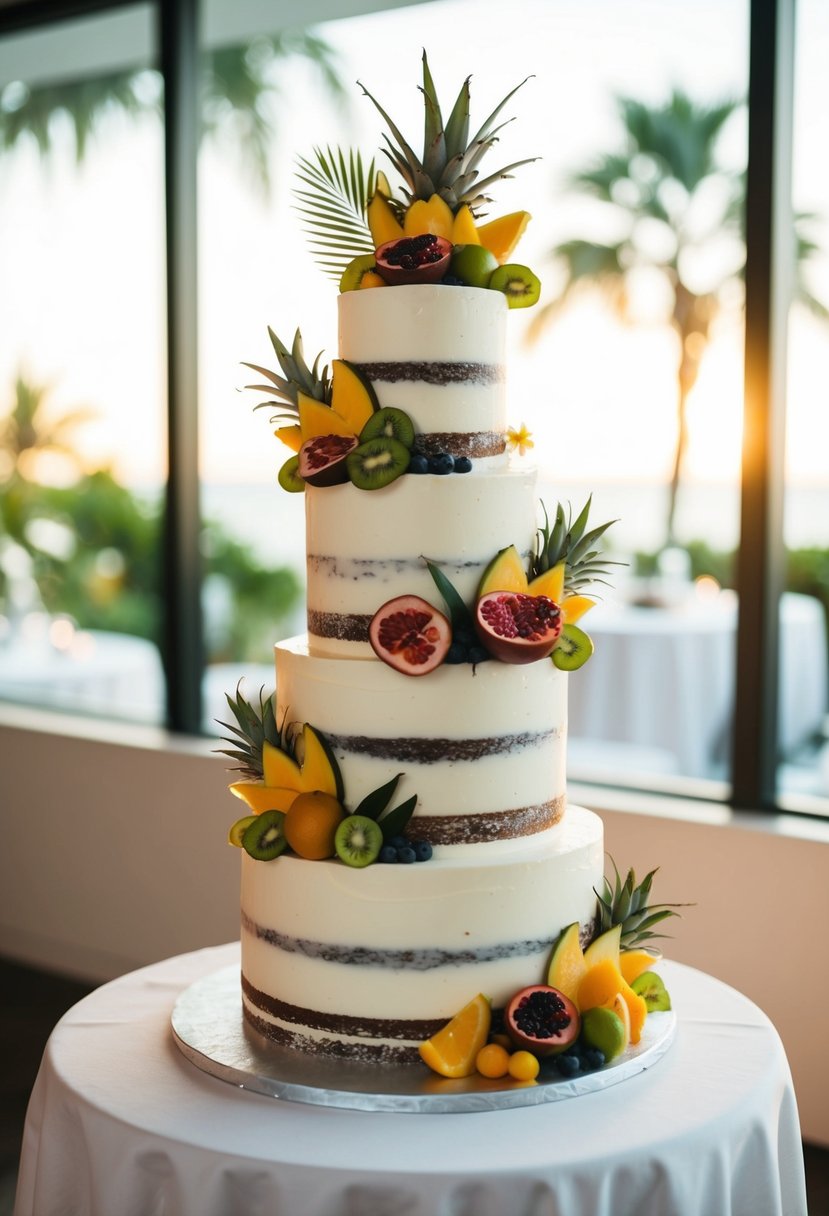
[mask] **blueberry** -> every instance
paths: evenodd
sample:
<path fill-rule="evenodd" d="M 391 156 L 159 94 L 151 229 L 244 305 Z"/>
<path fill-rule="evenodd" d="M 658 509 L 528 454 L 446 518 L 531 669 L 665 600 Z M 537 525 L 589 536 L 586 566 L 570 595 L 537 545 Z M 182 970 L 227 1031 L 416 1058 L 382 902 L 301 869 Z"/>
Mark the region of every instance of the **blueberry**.
<path fill-rule="evenodd" d="M 602 1068 L 606 1061 L 604 1053 L 600 1049 L 591 1047 L 585 1050 L 583 1060 L 583 1064 L 586 1070 L 590 1071 L 594 1071 Z"/>
<path fill-rule="evenodd" d="M 385 845 L 381 850 L 379 856 L 379 861 L 383 863 L 397 863 L 397 849 L 389 845 Z"/>
<path fill-rule="evenodd" d="M 468 653 L 468 661 L 474 664 L 477 664 L 486 661 L 490 658 L 489 654 L 483 647 L 477 646 L 470 646 Z"/>
<path fill-rule="evenodd" d="M 420 453 L 413 453 L 410 459 L 407 471 L 413 474 L 425 474 L 429 472 L 429 461 L 427 457 Z"/>
<path fill-rule="evenodd" d="M 452 642 L 443 661 L 449 664 L 459 664 L 467 662 L 467 647 L 458 642 Z"/>
<path fill-rule="evenodd" d="M 387 842 L 388 845 L 396 849 L 409 846 L 409 841 L 404 835 L 396 835 Z"/>
<path fill-rule="evenodd" d="M 399 863 L 408 864 L 412 863 L 416 861 L 416 855 L 415 851 L 412 847 L 407 845 L 408 846 L 397 848 L 397 859 Z"/>
<path fill-rule="evenodd" d="M 415 853 L 416 861 L 421 862 L 430 860 L 433 853 L 432 845 L 427 841 L 418 841 L 415 846 Z"/>
<path fill-rule="evenodd" d="M 454 464 L 454 471 L 457 473 L 467 473 L 471 471 L 472 467 L 472 462 L 470 458 L 465 456 L 455 458 Z"/>
<path fill-rule="evenodd" d="M 446 475 L 451 474 L 454 469 L 454 459 L 450 454 L 441 452 L 429 458 L 429 471 L 434 474 L 439 475 Z"/>
<path fill-rule="evenodd" d="M 557 1062 L 558 1071 L 564 1077 L 571 1077 L 576 1076 L 580 1071 L 581 1067 L 580 1058 L 576 1055 L 567 1053 L 558 1057 Z"/>
<path fill-rule="evenodd" d="M 442 285 L 449 286 L 464 286 L 464 281 L 454 275 L 448 274 L 440 281 Z"/>

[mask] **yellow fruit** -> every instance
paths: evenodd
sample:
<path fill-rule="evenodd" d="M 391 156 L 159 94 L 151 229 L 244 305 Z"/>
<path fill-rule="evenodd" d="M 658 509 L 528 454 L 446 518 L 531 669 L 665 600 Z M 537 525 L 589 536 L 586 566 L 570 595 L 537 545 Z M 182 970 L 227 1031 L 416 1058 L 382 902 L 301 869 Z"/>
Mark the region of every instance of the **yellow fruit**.
<path fill-rule="evenodd" d="M 391 240 L 400 239 L 405 235 L 403 229 L 389 203 L 378 178 L 378 188 L 368 205 L 366 215 L 375 248 Z"/>
<path fill-rule="evenodd" d="M 354 436 L 358 431 L 330 407 L 304 394 L 300 390 L 297 395 L 299 420 L 302 441 L 324 435 Z"/>
<path fill-rule="evenodd" d="M 293 788 L 270 787 L 260 782 L 240 781 L 230 785 L 229 789 L 232 794 L 244 801 L 255 815 L 260 814 L 267 810 L 280 810 L 284 812 L 288 811 L 297 795 L 298 791 Z"/>
<path fill-rule="evenodd" d="M 527 593 L 527 579 L 522 560 L 514 544 L 499 551 L 486 568 L 481 578 L 477 591 L 478 599 L 494 591 Z"/>
<path fill-rule="evenodd" d="M 451 240 L 454 221 L 454 216 L 448 204 L 438 194 L 433 194 L 428 201 L 419 198 L 406 210 L 403 227 L 405 236 L 416 236 L 427 232 Z"/>
<path fill-rule="evenodd" d="M 306 723 L 297 742 L 297 759 L 267 741 L 262 745 L 263 787 L 304 792 L 319 791 L 339 799 L 343 797 L 342 782 L 336 761 L 315 729 Z M 290 807 L 281 805 L 274 808 L 287 811 Z"/>
<path fill-rule="evenodd" d="M 372 271 L 370 271 L 363 274 L 359 286 L 359 290 L 388 286 L 380 275 Z"/>
<path fill-rule="evenodd" d="M 485 224 L 477 226 L 477 232 L 480 243 L 490 250 L 502 265 L 508 261 L 531 217 L 527 211 L 520 211 L 497 218 Z"/>
<path fill-rule="evenodd" d="M 548 971 L 547 984 L 555 988 L 573 1001 L 579 1009 L 578 997 L 579 986 L 586 973 L 586 965 L 579 939 L 580 929 L 579 922 L 574 922 L 560 936 L 555 946 Z"/>
<path fill-rule="evenodd" d="M 560 603 L 565 623 L 569 623 L 574 624 L 591 609 L 595 605 L 596 601 L 584 595 L 573 594 L 565 597 Z"/>
<path fill-rule="evenodd" d="M 486 1045 L 477 1053 L 475 1064 L 477 1070 L 482 1076 L 492 1079 L 503 1077 L 508 1074 L 510 1061 L 510 1052 L 502 1046 L 494 1042 Z"/>
<path fill-rule="evenodd" d="M 454 245 L 475 244 L 481 244 L 475 222 L 468 205 L 464 204 L 455 215 L 452 226 L 451 241 Z"/>
<path fill-rule="evenodd" d="M 631 1020 L 628 1006 L 621 993 L 616 995 L 608 1006 L 621 1020 L 624 1030 L 624 1044 L 621 1050 L 624 1051 L 631 1041 Z"/>
<path fill-rule="evenodd" d="M 618 970 L 619 966 L 621 925 L 616 925 L 599 936 L 590 944 L 585 952 L 585 961 L 588 969 L 604 959 L 609 959 Z"/>
<path fill-rule="evenodd" d="M 265 740 L 262 751 L 263 773 L 264 785 L 269 788 L 278 787 L 292 789 L 298 792 L 303 791 L 302 775 L 299 763 L 284 751 Z"/>
<path fill-rule="evenodd" d="M 301 857 L 311 860 L 321 860 L 335 855 L 335 833 L 346 812 L 339 801 L 331 795 L 316 791 L 302 793 L 297 796 L 285 818 L 284 833 L 289 846 Z"/>
<path fill-rule="evenodd" d="M 490 1003 L 484 995 L 478 994 L 434 1036 L 420 1045 L 419 1052 L 422 1059 L 432 1070 L 445 1077 L 455 1078 L 469 1076 L 475 1071 L 475 1061 L 488 1036 L 491 1020 Z"/>
<path fill-rule="evenodd" d="M 560 562 L 556 566 L 533 579 L 528 586 L 527 593 L 533 595 L 546 595 L 556 603 L 561 604 L 563 597 L 565 570 L 565 562 Z"/>
<path fill-rule="evenodd" d="M 610 1006 L 618 992 L 626 985 L 619 969 L 611 959 L 603 959 L 588 968 L 578 987 L 578 1005 L 581 1012 L 597 1006 Z"/>
<path fill-rule="evenodd" d="M 509 1074 L 513 1079 L 521 1081 L 533 1081 L 538 1075 L 540 1068 L 539 1060 L 528 1051 L 520 1050 L 513 1053 L 509 1061 Z"/>
<path fill-rule="evenodd" d="M 274 432 L 276 437 L 279 439 L 294 452 L 298 452 L 302 443 L 302 436 L 300 427 L 296 425 L 292 425 L 279 428 Z"/>
<path fill-rule="evenodd" d="M 351 433 L 358 435 L 378 407 L 376 395 L 372 386 L 352 364 L 340 359 L 334 359 L 332 366 L 332 383 L 331 408 L 351 429 Z"/>
<path fill-rule="evenodd" d="M 636 1045 L 640 1040 L 642 1031 L 647 1015 L 647 1005 L 644 999 L 631 989 L 629 985 L 625 984 L 617 997 L 625 1004 L 628 1014 L 628 1022 L 630 1042 Z"/>
<path fill-rule="evenodd" d="M 650 950 L 640 949 L 622 951 L 620 955 L 620 970 L 626 982 L 631 985 L 641 974 L 653 967 L 663 956 L 659 950 Z"/>

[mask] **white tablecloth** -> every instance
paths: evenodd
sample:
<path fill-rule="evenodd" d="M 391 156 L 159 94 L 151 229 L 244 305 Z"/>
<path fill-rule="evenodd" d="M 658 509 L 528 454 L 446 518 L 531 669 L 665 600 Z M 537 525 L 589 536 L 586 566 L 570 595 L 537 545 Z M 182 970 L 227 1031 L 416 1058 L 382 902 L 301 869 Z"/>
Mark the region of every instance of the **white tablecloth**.
<path fill-rule="evenodd" d="M 597 647 L 593 658 L 569 681 L 569 734 L 574 743 L 573 756 L 590 756 L 580 745 L 585 741 L 628 745 L 632 767 L 637 767 L 637 757 L 647 757 L 639 767 L 647 767 L 655 755 L 660 771 L 696 777 L 727 777 L 734 695 L 737 600 L 730 591 L 711 599 L 699 598 L 692 592 L 673 607 L 640 607 L 611 602 L 597 606 L 582 623 Z M 789 593 L 781 600 L 779 720 L 782 752 L 789 755 L 820 731 L 827 711 L 827 645 L 824 613 L 818 599 Z"/>
<path fill-rule="evenodd" d="M 123 977 L 91 994 L 67 1014 L 52 1033 L 29 1105 L 14 1216 L 635 1216 L 806 1216 L 806 1197 L 798 1119 L 788 1066 L 778 1035 L 762 1012 L 738 993 L 702 973 L 669 962 L 660 965 L 678 1012 L 677 1038 L 665 1057 L 650 1069 L 601 1093 L 501 1112 L 458 1114 L 387 1114 L 300 1105 L 241 1091 L 194 1068 L 172 1043 L 169 1020 L 175 999 L 189 983 L 239 958 L 236 944 L 174 958 Z"/>

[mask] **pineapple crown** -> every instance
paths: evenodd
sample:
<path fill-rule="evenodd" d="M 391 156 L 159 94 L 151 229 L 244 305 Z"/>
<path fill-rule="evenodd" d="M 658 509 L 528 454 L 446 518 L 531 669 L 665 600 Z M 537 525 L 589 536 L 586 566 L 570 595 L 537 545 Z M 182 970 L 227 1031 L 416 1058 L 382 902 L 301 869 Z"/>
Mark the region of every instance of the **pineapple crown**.
<path fill-rule="evenodd" d="M 658 869 L 651 870 L 637 886 L 634 869 L 630 868 L 623 883 L 614 859 L 610 858 L 614 873 L 614 884 L 604 876 L 602 894 L 596 892 L 599 903 L 599 935 L 617 925 L 623 926 L 619 945 L 626 950 L 667 935 L 653 932 L 655 926 L 669 917 L 681 915 L 673 909 L 689 905 L 679 904 L 648 904 L 652 883 Z"/>
<path fill-rule="evenodd" d="M 389 115 L 361 82 L 357 82 L 385 120 L 393 138 L 384 132 L 383 138 L 388 146 L 383 150 L 406 183 L 404 190 L 408 205 L 419 199 L 428 200 L 435 194 L 442 198 L 455 214 L 465 203 L 475 217 L 481 207 L 492 200 L 484 191 L 495 182 L 512 176 L 511 171 L 536 159 L 528 158 L 510 164 L 478 181 L 478 166 L 509 120 L 494 127 L 493 123 L 505 105 L 525 82 L 528 77 L 506 95 L 473 137 L 469 138 L 470 110 L 469 76 L 463 83 L 445 124 L 424 49 L 423 56 L 423 85 L 419 87 L 425 107 L 423 153 L 419 158 Z"/>
<path fill-rule="evenodd" d="M 217 753 L 228 757 L 237 762 L 230 767 L 252 780 L 260 780 L 263 776 L 263 745 L 267 742 L 283 751 L 289 751 L 284 730 L 280 729 L 276 721 L 273 694 L 265 695 L 263 686 L 259 691 L 259 704 L 258 709 L 244 698 L 237 684 L 235 697 L 225 693 L 227 702 L 236 720 L 236 724 L 221 722 L 217 723 L 231 734 L 222 736 L 223 741 L 231 744 L 231 749 L 216 749 Z"/>
<path fill-rule="evenodd" d="M 616 520 L 611 520 L 588 531 L 587 524 L 592 503 L 591 494 L 574 522 L 569 504 L 566 511 L 562 503 L 558 503 L 552 527 L 545 505 L 541 504 L 544 515 L 544 526 L 537 530 L 535 552 L 532 559 L 532 576 L 538 576 L 553 568 L 561 562 L 565 563 L 565 590 L 573 595 L 592 583 L 608 585 L 609 567 L 625 564 L 602 558 L 596 543 Z"/>
<path fill-rule="evenodd" d="M 269 394 L 269 399 L 258 404 L 253 408 L 277 407 L 281 412 L 272 417 L 271 422 L 286 418 L 296 422 L 298 411 L 298 392 L 327 404 L 330 400 L 332 383 L 327 364 L 320 370 L 321 351 L 316 357 L 313 367 L 309 368 L 304 357 L 301 333 L 297 328 L 290 351 L 269 326 L 268 333 L 275 352 L 282 375 L 255 364 L 246 362 L 242 364 L 267 378 L 269 383 L 245 385 L 245 389 Z"/>

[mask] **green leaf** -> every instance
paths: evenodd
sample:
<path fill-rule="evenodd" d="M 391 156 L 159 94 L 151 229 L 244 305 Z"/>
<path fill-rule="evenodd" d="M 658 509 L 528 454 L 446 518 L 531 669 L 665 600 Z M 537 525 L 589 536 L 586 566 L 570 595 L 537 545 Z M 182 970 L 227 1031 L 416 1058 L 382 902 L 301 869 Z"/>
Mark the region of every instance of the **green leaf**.
<path fill-rule="evenodd" d="M 438 566 L 426 559 L 427 567 L 433 580 L 445 603 L 454 632 L 464 630 L 474 635 L 475 629 L 473 616 L 460 594 L 451 582 Z"/>
<path fill-rule="evenodd" d="M 373 159 L 366 171 L 359 153 L 349 152 L 347 158 L 342 149 L 314 148 L 315 161 L 299 156 L 297 176 L 310 190 L 298 189 L 294 193 L 303 206 L 298 207 L 314 258 L 331 277 L 339 278 L 348 263 L 357 255 L 373 251 L 374 244 L 366 218 L 367 203 L 374 190 L 376 175 Z M 327 252 L 333 239 L 335 250 L 343 250 L 339 258 L 329 257 Z"/>
<path fill-rule="evenodd" d="M 403 774 L 401 772 L 385 784 L 366 795 L 352 814 L 366 816 L 376 821 L 388 805 Z"/>
<path fill-rule="evenodd" d="M 417 795 L 415 794 L 397 807 L 387 813 L 384 817 L 378 821 L 383 833 L 383 838 L 386 843 L 395 836 L 402 833 L 412 816 L 417 802 Z"/>

